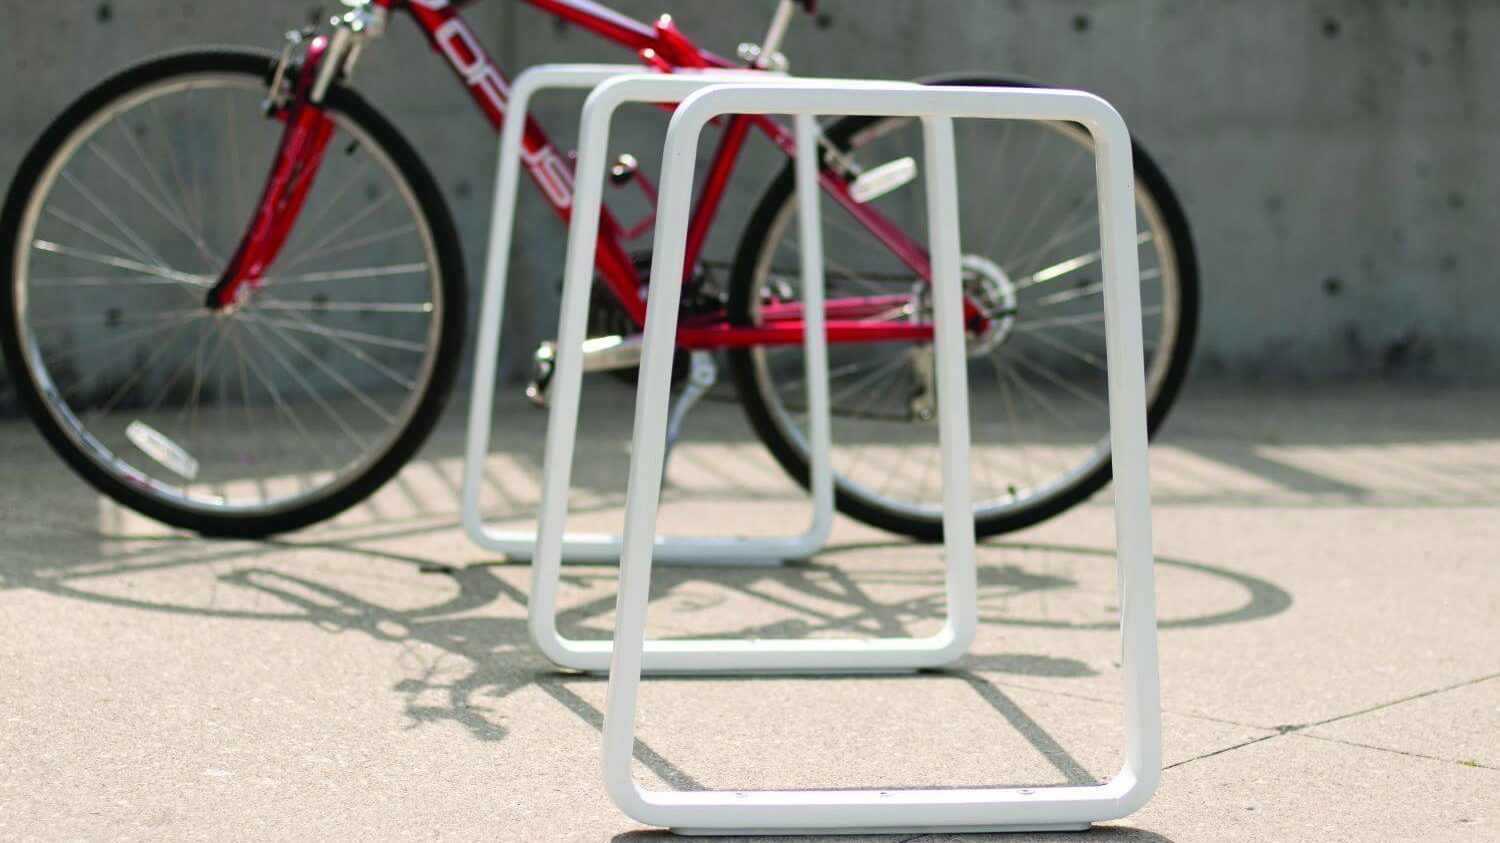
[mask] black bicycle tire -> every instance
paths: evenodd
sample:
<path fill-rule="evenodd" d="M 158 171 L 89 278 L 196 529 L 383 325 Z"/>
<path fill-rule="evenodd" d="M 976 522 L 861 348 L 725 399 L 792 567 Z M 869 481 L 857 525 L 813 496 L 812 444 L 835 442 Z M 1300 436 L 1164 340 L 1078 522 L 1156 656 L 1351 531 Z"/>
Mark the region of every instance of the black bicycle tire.
<path fill-rule="evenodd" d="M 1160 429 L 1180 393 L 1188 370 L 1196 335 L 1199 307 L 1199 277 L 1196 254 L 1187 220 L 1180 203 L 1162 171 L 1139 143 L 1132 143 L 1137 184 L 1151 195 L 1171 233 L 1178 266 L 1179 284 L 1177 339 L 1164 376 L 1148 407 L 1148 430 L 1153 437 Z M 733 325 L 753 325 L 755 270 L 776 218 L 794 198 L 794 168 L 789 162 L 763 191 L 741 237 L 732 266 L 727 316 Z M 761 391 L 751 348 L 729 349 L 727 357 L 740 402 L 753 429 L 784 470 L 805 488 L 810 484 L 808 463 L 774 420 L 769 400 Z M 1106 461 L 1057 492 L 1041 498 L 1033 505 L 976 519 L 976 533 L 982 537 L 1004 534 L 1045 521 L 1088 499 L 1108 483 L 1112 474 L 1110 462 Z M 940 517 L 923 518 L 882 508 L 837 486 L 834 494 L 838 510 L 860 521 L 890 532 L 929 542 L 941 541 L 943 533 Z M 995 75 L 953 74 L 920 79 L 924 84 L 1017 87 L 1048 87 L 1029 80 Z M 839 119 L 825 130 L 827 139 L 844 151 L 858 131 L 887 117 L 856 116 Z"/>
<path fill-rule="evenodd" d="M 265 51 L 233 47 L 212 47 L 173 52 L 153 57 L 119 71 L 77 99 L 51 123 L 25 157 L 10 186 L 0 219 L 0 343 L 19 398 L 53 450 L 91 486 L 123 505 L 159 521 L 208 536 L 232 538 L 257 538 L 296 530 L 330 518 L 367 498 L 405 465 L 429 436 L 447 401 L 462 353 L 466 315 L 466 282 L 459 238 L 451 214 L 435 180 L 412 146 L 389 120 L 352 89 L 338 84 L 329 89 L 324 105 L 352 120 L 382 147 L 410 188 L 433 238 L 444 305 L 432 373 L 407 425 L 394 437 L 386 451 L 359 474 L 323 495 L 268 513 L 214 513 L 177 506 L 139 491 L 103 469 L 76 446 L 47 409 L 21 351 L 22 338 L 15 305 L 17 235 L 22 215 L 40 178 L 61 145 L 95 113 L 138 88 L 176 76 L 212 72 L 247 74 L 269 82 L 277 57 Z"/>

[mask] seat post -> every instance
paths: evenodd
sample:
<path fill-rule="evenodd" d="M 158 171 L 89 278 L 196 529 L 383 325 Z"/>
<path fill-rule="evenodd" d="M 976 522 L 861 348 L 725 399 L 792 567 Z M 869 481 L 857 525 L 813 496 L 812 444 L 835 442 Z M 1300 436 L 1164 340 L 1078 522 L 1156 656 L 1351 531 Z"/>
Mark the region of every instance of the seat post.
<path fill-rule="evenodd" d="M 775 67 L 778 62 L 778 51 L 788 29 L 796 6 L 795 0 L 779 0 L 778 6 L 765 36 L 754 59 L 755 67 L 763 69 Z"/>

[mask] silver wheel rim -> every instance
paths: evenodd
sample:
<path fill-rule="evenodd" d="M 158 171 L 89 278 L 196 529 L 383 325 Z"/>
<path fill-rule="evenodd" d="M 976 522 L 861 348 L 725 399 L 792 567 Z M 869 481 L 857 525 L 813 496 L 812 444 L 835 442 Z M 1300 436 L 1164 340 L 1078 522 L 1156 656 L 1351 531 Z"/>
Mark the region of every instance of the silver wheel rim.
<path fill-rule="evenodd" d="M 1138 230 L 1149 233 L 1150 261 L 1142 254 L 1142 281 L 1149 363 L 1146 370 L 1148 400 L 1154 400 L 1164 386 L 1177 342 L 1181 308 L 1180 277 L 1175 245 L 1161 209 L 1147 192 L 1137 190 Z M 1065 469 L 1036 482 L 1007 484 L 1004 492 L 998 494 L 995 482 L 984 488 L 986 467 L 979 462 L 974 473 L 976 517 L 983 518 L 1004 517 L 1035 506 L 1041 501 L 1063 493 L 1094 472 L 1110 457 L 1107 422 L 1086 450 Z M 886 489 L 850 471 L 851 451 L 857 456 L 862 446 L 840 441 L 840 389 L 851 389 L 850 378 L 859 378 L 865 373 L 853 368 L 842 380 L 837 359 L 831 365 L 834 406 L 834 467 L 839 488 L 864 504 L 910 518 L 936 520 L 942 512 L 938 499 L 920 502 L 891 496 Z M 800 361 L 800 349 L 769 350 L 761 346 L 750 351 L 757 386 L 766 400 L 772 422 L 805 462 L 808 445 L 801 409 L 785 399 L 789 388 L 801 389 L 800 377 L 777 376 L 768 360 L 769 354 L 790 355 Z M 759 308 L 775 262 L 776 276 L 796 274 L 780 271 L 788 262 L 784 246 L 795 216 L 794 197 L 789 197 L 772 224 L 756 264 L 751 309 L 752 321 L 759 321 Z M 825 198 L 825 244 L 857 224 Z M 856 153 L 867 142 L 889 135 L 906 122 L 886 119 L 861 130 L 851 140 Z M 1045 126 L 1073 140 L 1090 161 L 1093 147 L 1085 131 L 1071 124 L 1032 124 Z M 980 386 L 971 365 L 970 381 L 976 452 L 981 449 L 981 426 L 975 393 Z M 828 262 L 830 299 L 841 272 L 849 275 L 832 256 Z M 937 489 L 938 478 L 924 479 L 924 488 Z M 905 472 L 911 473 L 911 458 L 896 456 L 891 459 L 906 461 Z M 964 239 L 965 257 L 971 256 L 968 237 Z M 903 190 L 921 192 L 920 184 L 912 184 Z M 1156 291 L 1155 304 L 1147 293 L 1153 285 Z M 865 383 L 864 388 L 873 394 L 878 387 Z M 1027 321 L 1023 304 L 1020 325 Z M 992 256 L 981 251 L 978 257 L 988 260 Z M 1058 266 L 1066 261 L 1052 261 L 1047 266 Z M 1097 232 L 1096 213 L 1091 224 Z M 790 365 L 782 371 L 801 369 Z M 879 163 L 880 157 L 864 164 Z"/>
<path fill-rule="evenodd" d="M 421 260 L 408 265 L 406 275 L 425 278 L 422 300 L 395 302 L 340 301 L 320 291 L 321 285 L 379 275 L 366 269 L 363 276 L 351 271 L 340 277 L 327 277 L 338 270 L 326 269 L 328 259 L 340 254 L 353 255 L 373 245 L 382 232 L 339 240 L 347 231 L 356 230 L 363 209 L 351 203 L 342 209 L 350 215 L 337 220 L 333 236 L 322 242 L 312 238 L 325 236 L 329 229 L 315 230 L 309 215 L 322 212 L 317 224 L 328 224 L 330 215 L 349 199 L 350 187 L 335 195 L 338 181 L 315 181 L 303 215 L 276 264 L 272 266 L 265 287 L 242 308 L 236 325 L 229 327 L 217 324 L 226 320 L 211 314 L 200 302 L 202 317 L 185 314 L 194 306 L 184 296 L 181 314 L 161 316 L 163 323 L 180 315 L 183 323 L 161 349 L 172 349 L 187 326 L 198 322 L 198 337 L 202 337 L 191 373 L 178 376 L 162 392 L 181 389 L 183 383 L 191 383 L 189 398 L 199 403 L 189 411 L 195 425 L 208 395 L 206 345 L 210 334 L 216 334 L 220 358 L 258 341 L 268 351 L 258 358 L 244 357 L 259 362 L 261 382 L 269 387 L 246 386 L 251 376 L 242 372 L 241 397 L 247 429 L 255 427 L 257 413 L 265 415 L 265 409 L 251 407 L 250 394 L 258 388 L 270 395 L 282 387 L 288 396 L 276 399 L 281 419 L 290 422 L 297 406 L 288 395 L 300 385 L 313 403 L 318 405 L 312 385 L 320 380 L 338 383 L 338 365 L 320 357 L 312 337 L 351 349 L 350 359 L 359 360 L 355 352 L 363 355 L 365 367 L 377 373 L 382 365 L 389 370 L 388 378 L 399 374 L 404 396 L 390 406 L 374 400 L 373 390 L 346 374 L 350 400 L 358 400 L 357 391 L 380 408 L 382 430 L 379 435 L 357 440 L 358 455 L 330 466 L 328 453 L 320 452 L 309 428 L 326 424 L 305 419 L 292 426 L 304 435 L 308 448 L 304 459 L 323 461 L 323 468 L 291 466 L 291 478 L 284 471 L 271 477 L 250 475 L 272 469 L 247 463 L 246 478 L 220 477 L 200 482 L 180 472 L 185 465 L 171 446 L 182 447 L 169 435 L 165 445 L 150 432 L 161 433 L 155 426 L 143 423 L 148 432 L 133 431 L 122 446 L 113 430 L 108 436 L 90 428 L 90 410 L 76 409 L 69 401 L 68 383 L 59 384 L 54 369 L 46 361 L 58 362 L 59 352 L 38 337 L 38 319 L 31 318 L 33 299 L 40 298 L 31 273 L 36 254 L 41 251 L 97 265 L 105 262 L 98 287 L 110 287 L 111 270 L 122 269 L 140 274 L 148 261 L 131 259 L 159 255 L 148 239 L 134 231 L 124 214 L 96 201 L 85 193 L 76 193 L 96 212 L 92 219 L 48 207 L 61 184 L 67 183 L 76 192 L 79 183 L 88 191 L 88 181 L 66 175 L 83 150 L 90 150 L 98 160 L 132 173 L 122 162 L 141 165 L 135 172 L 133 186 L 124 175 L 120 179 L 142 196 L 140 214 L 154 211 L 164 219 L 175 216 L 184 240 L 195 240 L 206 266 L 212 257 L 222 258 L 238 240 L 207 245 L 207 218 L 200 218 L 194 226 L 188 210 L 196 197 L 199 211 L 208 206 L 201 191 L 194 197 L 175 160 L 153 173 L 150 155 L 143 152 L 138 162 L 130 162 L 126 155 L 143 148 L 140 131 L 134 132 L 119 118 L 136 113 L 138 109 L 157 109 L 173 95 L 185 95 L 191 102 L 196 96 L 206 115 L 221 106 L 233 147 L 222 153 L 236 161 L 235 180 L 240 204 L 257 199 L 270 157 L 248 160 L 254 155 L 239 150 L 253 114 L 235 108 L 235 98 L 257 100 L 264 94 L 264 83 L 250 75 L 227 72 L 206 72 L 180 75 L 138 88 L 104 106 L 73 131 L 58 148 L 40 176 L 20 220 L 14 268 L 15 311 L 22 356 L 47 412 L 67 437 L 71 444 L 111 477 L 171 507 L 204 514 L 237 515 L 268 515 L 288 511 L 334 495 L 359 478 L 387 453 L 414 418 L 434 372 L 444 312 L 439 262 L 434 240 L 416 197 L 387 153 L 369 135 L 344 114 L 329 112 L 337 128 L 325 160 L 332 161 L 336 154 L 335 145 L 347 143 L 348 157 L 360 152 L 369 157 L 360 174 L 373 169 L 393 191 L 379 202 L 410 218 L 410 244 L 401 245 L 421 254 Z M 312 321 L 311 313 L 320 314 L 315 318 L 336 319 L 338 314 L 391 314 L 374 318 L 388 320 L 396 314 L 420 316 L 428 323 L 411 331 L 417 338 L 403 342 L 403 351 L 421 355 L 420 362 L 396 370 L 374 351 L 378 340 L 391 340 L 372 334 L 367 336 Z M 96 248 L 67 247 L 69 251 L 40 247 L 38 230 L 44 215 L 67 222 L 63 215 L 74 217 L 68 227 Z M 212 280 L 212 272 L 182 272 L 169 265 L 169 261 L 157 260 L 154 272 L 146 273 L 160 286 L 179 284 L 188 292 L 207 294 L 197 289 L 205 279 Z M 113 128 L 126 152 L 100 153 L 94 143 Z M 296 297 L 273 298 L 265 294 L 275 289 L 288 293 L 295 288 L 310 291 L 311 299 Z M 339 411 L 331 398 L 323 396 L 327 409 L 327 424 Z M 252 487 L 261 491 L 258 498 L 246 499 L 241 490 Z M 67 276 L 81 288 L 89 276 Z M 169 141 L 159 148 L 172 157 L 176 151 Z M 300 272 L 276 277 L 282 270 L 295 268 L 300 263 Z M 101 256 L 125 259 L 129 264 L 98 260 Z M 282 373 L 266 371 L 277 363 L 282 363 Z M 256 362 L 242 364 L 246 370 L 254 370 Z M 356 425 L 346 418 L 344 424 L 352 431 Z M 142 340 L 151 338 L 150 330 L 139 335 Z M 232 385 L 219 399 L 233 395 Z M 114 339 L 130 343 L 131 337 L 121 336 Z M 180 192 L 170 196 L 174 181 Z M 207 99 L 222 94 L 222 102 Z M 241 232 L 248 215 L 240 220 Z M 401 201 L 390 206 L 392 196 Z M 279 135 L 279 124 L 270 129 Z M 215 467 L 222 471 L 229 461 Z M 319 206 L 320 195 L 328 204 Z M 279 417 L 273 411 L 266 420 Z M 368 372 L 358 378 L 369 379 Z"/>

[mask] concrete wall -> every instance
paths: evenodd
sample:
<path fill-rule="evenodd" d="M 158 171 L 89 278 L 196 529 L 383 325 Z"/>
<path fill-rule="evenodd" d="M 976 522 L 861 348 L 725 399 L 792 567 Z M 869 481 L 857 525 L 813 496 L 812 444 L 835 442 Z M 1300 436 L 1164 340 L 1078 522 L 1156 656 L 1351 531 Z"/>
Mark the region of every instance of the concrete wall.
<path fill-rule="evenodd" d="M 1472 0 L 824 0 L 816 23 L 800 18 L 785 48 L 800 74 L 909 76 L 955 69 L 995 69 L 1096 91 L 1114 102 L 1167 171 L 1185 204 L 1198 243 L 1205 290 L 1197 378 L 1322 379 L 1380 376 L 1457 380 L 1500 380 L 1500 235 L 1500 98 L 1492 94 L 1500 76 L 1500 2 Z M 0 67 L 4 72 L 0 173 L 7 181 L 29 144 L 65 104 L 118 65 L 163 49 L 210 42 L 275 46 L 280 32 L 310 19 L 311 0 L 60 0 L 51 4 L 0 0 Z M 358 83 L 426 151 L 462 226 L 472 277 L 482 260 L 493 143 L 481 118 L 411 25 L 400 20 L 360 68 Z M 508 68 L 549 60 L 630 60 L 613 46 L 566 27 L 519 3 L 490 0 L 467 11 L 472 24 Z M 705 46 L 727 53 L 760 33 L 772 3 L 713 0 L 619 0 L 615 6 L 642 19 L 667 10 Z M 535 199 L 527 201 L 514 312 L 546 313 L 560 268 L 560 228 Z M 734 197 L 713 249 L 725 256 L 756 187 L 753 173 Z M 506 357 L 513 363 L 552 328 L 541 314 L 511 329 Z M 577 103 L 544 109 L 544 122 L 566 126 Z"/>

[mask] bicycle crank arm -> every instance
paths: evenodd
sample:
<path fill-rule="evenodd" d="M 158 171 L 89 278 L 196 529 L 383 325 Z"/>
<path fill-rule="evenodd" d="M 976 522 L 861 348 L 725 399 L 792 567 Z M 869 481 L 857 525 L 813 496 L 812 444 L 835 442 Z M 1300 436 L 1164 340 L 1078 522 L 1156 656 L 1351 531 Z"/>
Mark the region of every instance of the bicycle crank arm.
<path fill-rule="evenodd" d="M 587 340 L 582 344 L 585 373 L 637 368 L 641 358 L 641 336 L 610 335 Z M 533 356 L 533 368 L 532 377 L 524 392 L 532 403 L 544 409 L 547 405 L 546 394 L 555 371 L 556 357 L 556 343 L 548 340 L 539 346 Z"/>

